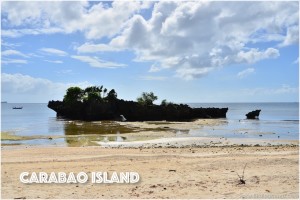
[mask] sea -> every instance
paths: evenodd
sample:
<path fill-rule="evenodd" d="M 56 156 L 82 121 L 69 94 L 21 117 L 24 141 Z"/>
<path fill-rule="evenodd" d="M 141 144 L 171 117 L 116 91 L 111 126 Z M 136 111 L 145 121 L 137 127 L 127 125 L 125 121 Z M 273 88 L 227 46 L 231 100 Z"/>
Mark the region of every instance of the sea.
<path fill-rule="evenodd" d="M 122 127 L 117 127 L 115 123 L 105 123 L 105 127 L 93 126 L 93 122 L 71 121 L 56 117 L 56 113 L 52 110 L 48 108 L 46 103 L 1 103 L 1 133 L 2 137 L 1 142 L 2 145 L 58 145 L 62 146 L 91 145 L 95 144 L 88 141 L 84 136 L 94 134 L 90 140 L 107 140 L 106 133 L 112 134 L 116 134 L 116 137 L 109 137 L 109 141 L 126 141 L 126 138 L 122 137 L 122 133 L 126 133 L 127 130 Z M 209 107 L 228 108 L 227 117 L 220 120 L 220 124 L 213 127 L 209 126 L 197 129 L 185 130 L 184 131 L 178 130 L 177 137 L 214 137 L 237 138 L 275 139 L 290 140 L 299 140 L 299 102 L 294 103 L 191 103 L 187 105 L 195 108 L 202 107 L 207 108 Z M 256 109 L 262 109 L 258 120 L 247 120 L 245 114 Z M 77 129 L 74 123 L 82 125 L 86 128 Z M 70 136 L 79 136 L 74 141 Z M 14 107 L 22 107 L 22 109 L 11 109 Z M 101 133 L 98 132 L 101 128 Z"/>

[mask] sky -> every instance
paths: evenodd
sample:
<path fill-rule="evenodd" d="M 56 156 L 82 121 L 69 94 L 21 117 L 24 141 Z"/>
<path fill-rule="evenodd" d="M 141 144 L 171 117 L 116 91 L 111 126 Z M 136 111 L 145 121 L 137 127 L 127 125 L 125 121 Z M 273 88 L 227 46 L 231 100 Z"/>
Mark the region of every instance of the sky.
<path fill-rule="evenodd" d="M 112 2 L 64 1 L 43 2 L 33 1 L 3 1 L 1 7 L 1 101 L 24 103 L 45 103 L 51 100 L 62 100 L 67 88 L 73 86 L 85 87 L 93 85 L 102 85 L 109 90 L 115 89 L 120 99 L 134 100 L 144 92 L 153 92 L 159 97 L 155 103 L 159 104 L 163 99 L 177 103 L 210 102 L 299 102 L 299 3 L 295 1 L 272 2 L 268 1 L 251 2 L 179 1 L 116 1 Z"/>

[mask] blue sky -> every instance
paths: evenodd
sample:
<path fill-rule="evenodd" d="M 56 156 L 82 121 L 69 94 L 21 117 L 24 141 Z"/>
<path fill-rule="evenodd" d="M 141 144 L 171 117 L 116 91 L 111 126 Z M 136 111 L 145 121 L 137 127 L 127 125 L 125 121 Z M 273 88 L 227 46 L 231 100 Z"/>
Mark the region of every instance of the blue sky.
<path fill-rule="evenodd" d="M 45 102 L 62 99 L 66 89 L 71 86 L 79 86 L 83 88 L 90 85 L 103 85 L 108 89 L 116 89 L 119 98 L 134 100 L 143 92 L 153 91 L 159 98 L 157 103 L 164 99 L 177 103 L 206 102 L 298 102 L 299 90 L 299 25 L 299 2 L 173 2 L 132 2 L 127 1 L 105 2 L 58 2 L 24 2 L 2 2 L 1 23 L 2 27 L 1 44 L 1 69 L 2 101 L 15 102 Z"/>

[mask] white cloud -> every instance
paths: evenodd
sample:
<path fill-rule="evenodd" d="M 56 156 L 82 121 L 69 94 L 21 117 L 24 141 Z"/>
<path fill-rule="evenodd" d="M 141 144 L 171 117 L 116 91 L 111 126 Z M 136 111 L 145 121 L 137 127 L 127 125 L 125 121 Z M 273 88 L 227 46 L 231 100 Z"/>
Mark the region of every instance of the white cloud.
<path fill-rule="evenodd" d="M 70 69 L 66 69 L 68 70 L 62 70 L 55 72 L 59 74 L 65 74 L 63 75 L 67 74 L 70 74 L 74 71 Z"/>
<path fill-rule="evenodd" d="M 112 46 L 105 44 L 98 44 L 86 43 L 78 47 L 76 47 L 76 50 L 80 53 L 91 53 L 100 52 L 117 51 L 121 51 L 121 49 L 112 47 Z"/>
<path fill-rule="evenodd" d="M 204 76 L 209 73 L 212 69 L 213 68 L 204 68 L 206 67 L 200 68 L 183 67 L 176 69 L 177 78 L 178 77 L 187 80 L 191 80 L 195 78 L 199 78 Z"/>
<path fill-rule="evenodd" d="M 61 101 L 63 97 L 67 88 L 73 86 L 78 86 L 83 88 L 92 85 L 88 82 L 70 83 L 61 83 L 53 82 L 47 79 L 38 78 L 32 77 L 28 75 L 18 74 L 13 74 L 1 73 L 2 94 L 2 98 L 10 102 L 14 102 L 20 100 L 23 102 L 47 102 L 50 100 L 55 100 L 60 99 Z"/>
<path fill-rule="evenodd" d="M 282 47 L 294 44 L 298 44 L 299 42 L 299 27 L 297 26 L 293 26 L 288 28 L 287 27 L 287 31 L 286 36 L 283 42 L 279 44 L 279 47 Z"/>
<path fill-rule="evenodd" d="M 127 66 L 127 65 L 120 63 L 116 63 L 102 60 L 97 57 L 85 56 L 70 56 L 73 58 L 89 64 L 90 66 L 100 68 L 116 68 L 123 67 Z"/>
<path fill-rule="evenodd" d="M 1 63 L 5 65 L 14 64 L 27 64 L 28 62 L 28 61 L 24 59 L 10 58 L 13 57 L 17 57 L 27 58 L 31 57 L 19 51 L 15 50 L 5 50 L 1 52 Z"/>
<path fill-rule="evenodd" d="M 237 74 L 237 77 L 241 79 L 246 77 L 247 76 L 248 76 L 256 71 L 255 70 L 254 68 L 248 68 L 242 71 Z"/>
<path fill-rule="evenodd" d="M 19 59 L 14 59 L 2 58 L 2 61 L 1 59 L 2 64 L 7 64 L 5 65 L 12 64 L 26 64 L 29 62 L 27 60 Z"/>
<path fill-rule="evenodd" d="M 106 36 L 111 37 L 120 31 L 125 24 L 127 20 L 131 17 L 133 13 L 137 12 L 141 7 L 142 4 L 139 2 L 130 2 L 114 1 L 111 8 L 107 8 L 103 3 L 99 3 L 91 8 L 88 15 L 86 15 L 85 22 L 85 34 L 88 39 L 95 38 L 100 38 Z"/>
<path fill-rule="evenodd" d="M 44 60 L 47 62 L 58 64 L 62 64 L 64 62 L 60 60 Z"/>
<path fill-rule="evenodd" d="M 276 58 L 280 55 L 278 50 L 273 48 L 268 48 L 268 49 L 264 51 L 259 51 L 256 47 L 256 49 L 253 48 L 248 51 L 244 52 L 245 51 L 240 51 L 237 55 L 236 59 L 238 63 L 239 62 L 254 63 L 260 60 L 271 58 Z"/>
<path fill-rule="evenodd" d="M 52 48 L 42 48 L 39 50 L 45 53 L 50 54 L 51 54 L 59 56 L 67 56 L 68 54 L 67 52 L 60 50 Z"/>
<path fill-rule="evenodd" d="M 27 58 L 30 57 L 16 50 L 4 50 L 6 51 L 2 51 L 1 54 L 3 56 L 19 56 Z"/>
<path fill-rule="evenodd" d="M 3 14 L 7 14 L 7 18 L 4 19 L 7 24 L 8 22 L 13 26 L 19 26 L 25 24 L 29 24 L 30 22 L 34 24 L 38 21 L 42 14 L 40 8 L 39 4 L 34 2 L 25 2 L 27 3 L 19 2 L 3 2 L 2 5 L 2 12 Z"/>
<path fill-rule="evenodd" d="M 1 40 L 1 44 L 3 47 L 12 48 L 18 47 L 22 45 L 19 43 L 11 43 L 7 42 L 2 39 Z"/>
<path fill-rule="evenodd" d="M 253 42 L 268 42 L 272 41 L 279 44 L 286 38 L 283 34 L 282 30 L 286 29 L 291 30 L 298 29 L 298 3 L 294 2 L 187 2 L 168 2 L 162 1 L 156 3 L 152 12 L 151 19 L 145 20 L 141 15 L 136 15 L 130 19 L 121 34 L 112 39 L 109 45 L 114 48 L 129 49 L 135 51 L 138 61 L 149 61 L 156 62 L 149 71 L 158 71 L 166 68 L 173 69 L 177 76 L 187 80 L 200 77 L 217 68 L 238 63 L 254 63 L 264 59 L 276 58 L 280 55 L 279 50 L 271 47 L 265 49 L 249 47 Z M 268 39 L 265 41 L 262 38 Z"/>
<path fill-rule="evenodd" d="M 62 32 L 60 33 L 73 33 L 77 31 L 83 32 L 88 39 L 98 39 L 106 36 L 111 37 L 118 33 L 122 28 L 126 22 L 134 13 L 138 13 L 141 9 L 145 9 L 149 7 L 151 3 L 139 1 L 116 1 L 112 2 L 110 7 L 108 2 L 96 2 L 90 3 L 86 1 L 75 1 L 71 2 L 65 1 L 57 1 L 53 2 L 2 2 L 2 12 L 4 17 L 2 21 L 4 26 L 9 26 L 10 29 L 3 30 L 2 35 L 6 37 L 19 37 L 26 34 L 45 34 Z M 31 27 L 29 29 L 23 27 Z"/>
<path fill-rule="evenodd" d="M 20 37 L 24 35 L 32 35 L 49 34 L 60 33 L 64 33 L 64 30 L 60 28 L 45 28 L 31 29 L 25 28 L 27 29 L 11 29 L 7 30 L 3 29 L 0 31 L 2 31 L 1 33 L 2 37 L 8 37 L 15 38 Z"/>

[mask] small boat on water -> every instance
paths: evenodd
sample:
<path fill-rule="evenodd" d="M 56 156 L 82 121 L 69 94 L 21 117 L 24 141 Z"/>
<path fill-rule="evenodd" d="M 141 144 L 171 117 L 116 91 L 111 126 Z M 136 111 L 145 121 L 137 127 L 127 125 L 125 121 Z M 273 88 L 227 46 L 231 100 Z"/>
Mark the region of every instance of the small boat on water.
<path fill-rule="evenodd" d="M 14 107 L 11 109 L 22 109 L 24 107 Z"/>

